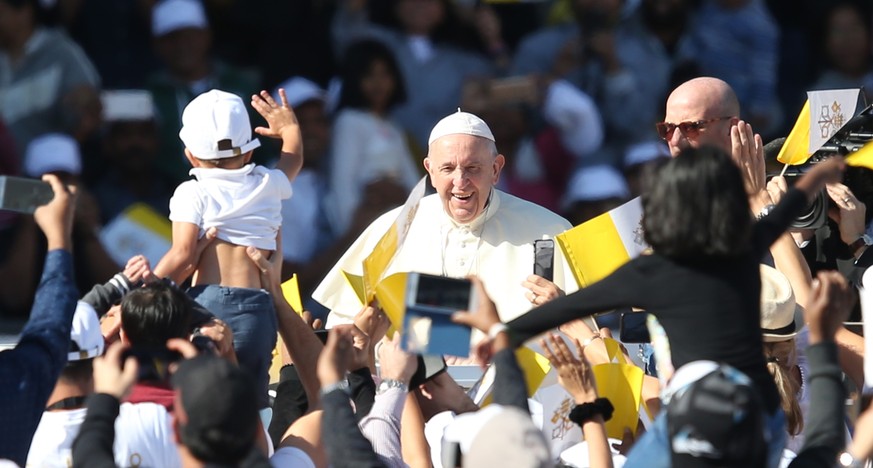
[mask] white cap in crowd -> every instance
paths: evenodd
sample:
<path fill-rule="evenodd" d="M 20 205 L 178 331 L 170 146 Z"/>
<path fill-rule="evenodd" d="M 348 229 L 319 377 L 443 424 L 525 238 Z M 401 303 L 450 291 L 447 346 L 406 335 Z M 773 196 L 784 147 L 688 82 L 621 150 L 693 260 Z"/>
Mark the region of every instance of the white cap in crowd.
<path fill-rule="evenodd" d="M 646 163 L 658 159 L 671 157 L 669 149 L 665 143 L 660 141 L 649 141 L 632 145 L 626 150 L 623 163 L 625 167 Z"/>
<path fill-rule="evenodd" d="M 462 134 L 482 137 L 494 142 L 495 139 L 488 125 L 480 118 L 473 114 L 463 112 L 459 109 L 458 111 L 440 120 L 433 128 L 428 141 L 429 145 L 438 139 L 444 136 L 454 134 Z"/>
<path fill-rule="evenodd" d="M 188 150 L 197 158 L 207 160 L 226 158 L 243 154 L 260 146 L 259 140 L 252 137 L 252 130 L 248 114 L 241 98 L 231 93 L 214 89 L 198 96 L 187 105 L 183 112 L 181 129 L 179 135 Z"/>
<path fill-rule="evenodd" d="M 627 198 L 631 195 L 626 181 L 619 171 L 610 165 L 596 165 L 578 169 L 572 177 L 568 185 L 564 201 L 564 207 L 578 201 L 594 201 L 615 198 Z"/>
<path fill-rule="evenodd" d="M 292 77 L 277 86 L 273 93 L 273 99 L 280 103 L 278 91 L 280 88 L 284 89 L 289 104 L 293 109 L 309 101 L 319 101 L 323 103 L 326 101 L 326 91 L 313 82 L 303 77 Z"/>
<path fill-rule="evenodd" d="M 38 178 L 47 173 L 54 172 L 66 172 L 73 175 L 81 175 L 82 165 L 78 144 L 75 139 L 67 135 L 58 133 L 50 133 L 42 135 L 31 141 L 27 148 L 24 163 L 24 173 L 30 177 Z"/>
<path fill-rule="evenodd" d="M 549 446 L 542 432 L 533 421 L 530 414 L 517 408 L 494 404 L 475 412 L 457 415 L 444 429 L 441 451 L 443 466 L 455 466 L 452 459 L 459 451 L 461 456 L 461 466 L 465 468 L 498 465 L 526 468 L 536 468 L 554 466 Z"/>
<path fill-rule="evenodd" d="M 191 28 L 202 29 L 207 29 L 209 26 L 203 5 L 199 0 L 162 0 L 153 8 L 152 15 L 152 33 L 154 37 L 159 37 L 181 29 Z"/>
<path fill-rule="evenodd" d="M 101 99 L 103 110 L 103 118 L 105 122 L 132 121 L 149 121 L 154 119 L 155 115 L 154 102 L 151 94 L 148 90 L 131 89 L 129 90 L 110 90 L 101 92 Z"/>
<path fill-rule="evenodd" d="M 87 303 L 82 301 L 78 301 L 75 313 L 72 321 L 71 334 L 71 349 L 68 355 L 68 361 L 75 361 L 89 359 L 103 354 L 105 344 L 97 314 L 93 307 Z M 72 350 L 73 343 L 78 349 Z"/>

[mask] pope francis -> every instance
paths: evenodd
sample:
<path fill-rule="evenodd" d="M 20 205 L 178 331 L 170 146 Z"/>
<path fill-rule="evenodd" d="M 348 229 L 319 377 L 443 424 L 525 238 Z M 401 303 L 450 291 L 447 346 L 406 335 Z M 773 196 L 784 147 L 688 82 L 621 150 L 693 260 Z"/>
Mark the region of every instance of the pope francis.
<path fill-rule="evenodd" d="M 492 132 L 483 120 L 472 114 L 459 111 L 442 119 L 432 130 L 424 166 L 437 193 L 422 197 L 405 239 L 385 274 L 414 271 L 459 278 L 475 275 L 481 278 L 489 296 L 494 299 L 504 322 L 523 314 L 535 306 L 579 288 L 560 250 L 556 248 L 553 282 L 532 274 L 534 259 L 533 240 L 552 237 L 572 227 L 566 220 L 544 208 L 495 189 L 505 157 L 498 153 Z M 313 298 L 330 309 L 327 327 L 350 322 L 363 306 L 342 272 L 362 275 L 362 263 L 398 216 L 402 207 L 383 214 L 367 228 L 331 270 L 313 294 Z"/>

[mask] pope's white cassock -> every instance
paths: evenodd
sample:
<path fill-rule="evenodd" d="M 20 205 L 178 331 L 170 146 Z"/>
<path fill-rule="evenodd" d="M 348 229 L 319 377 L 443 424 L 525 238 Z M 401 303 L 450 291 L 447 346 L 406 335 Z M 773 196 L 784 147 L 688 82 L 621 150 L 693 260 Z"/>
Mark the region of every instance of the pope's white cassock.
<path fill-rule="evenodd" d="M 533 271 L 534 257 L 533 240 L 552 237 L 572 227 L 565 219 L 542 207 L 492 188 L 493 194 L 482 214 L 469 224 L 458 224 L 447 215 L 438 194 L 429 195 L 421 199 L 419 208 L 409 229 L 407 237 L 385 275 L 401 272 L 417 272 L 461 278 L 476 274 L 482 281 L 489 296 L 495 301 L 502 320 L 506 322 L 527 312 L 532 306 L 525 296 L 527 290 L 521 284 Z M 313 294 L 313 298 L 331 310 L 327 323 L 329 328 L 338 324 L 349 323 L 363 306 L 341 271 L 356 275 L 363 275 L 362 263 L 399 215 L 401 207 L 381 216 L 368 227 L 331 270 Z M 567 293 L 577 290 L 578 286 L 560 250 L 556 247 L 553 282 Z"/>

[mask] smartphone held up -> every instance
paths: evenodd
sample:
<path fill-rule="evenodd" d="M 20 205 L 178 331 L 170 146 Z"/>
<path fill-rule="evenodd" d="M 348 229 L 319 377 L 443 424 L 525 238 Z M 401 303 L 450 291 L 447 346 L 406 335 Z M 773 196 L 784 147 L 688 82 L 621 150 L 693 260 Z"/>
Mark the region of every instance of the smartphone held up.
<path fill-rule="evenodd" d="M 469 356 L 471 332 L 469 327 L 455 323 L 451 319 L 452 314 L 461 310 L 471 310 L 478 302 L 476 292 L 470 280 L 445 277 L 412 272 L 408 274 L 406 290 L 406 309 L 403 322 L 403 347 L 408 351 L 423 354 L 462 356 Z"/>
<path fill-rule="evenodd" d="M 12 211 L 27 214 L 33 214 L 36 209 L 40 206 L 48 203 L 54 198 L 54 193 L 51 186 L 47 183 L 41 180 L 12 176 L 0 176 L 0 210 Z"/>

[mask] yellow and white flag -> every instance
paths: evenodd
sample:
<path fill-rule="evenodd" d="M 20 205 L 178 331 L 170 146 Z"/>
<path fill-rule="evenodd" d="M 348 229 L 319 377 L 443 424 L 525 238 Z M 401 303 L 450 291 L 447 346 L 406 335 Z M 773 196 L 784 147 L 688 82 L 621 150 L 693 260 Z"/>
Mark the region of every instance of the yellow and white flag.
<path fill-rule="evenodd" d="M 642 217 L 642 207 L 639 196 L 627 203 L 556 236 L 558 243 L 571 266 L 574 275 L 580 287 L 586 287 L 608 275 L 623 264 L 645 251 L 648 247 L 643 238 L 641 223 Z"/>
<path fill-rule="evenodd" d="M 137 203 L 130 206 L 117 216 L 102 229 L 99 236 L 102 245 L 114 261 L 120 265 L 124 265 L 131 257 L 141 254 L 145 256 L 154 267 L 170 248 L 172 244 L 172 225 L 169 219 L 144 203 Z"/>
<path fill-rule="evenodd" d="M 789 165 L 799 165 L 805 163 L 813 153 L 817 151 L 847 123 L 855 116 L 860 93 L 860 89 L 840 89 L 836 90 L 808 91 L 808 98 L 784 144 L 777 157 L 778 162 Z"/>

